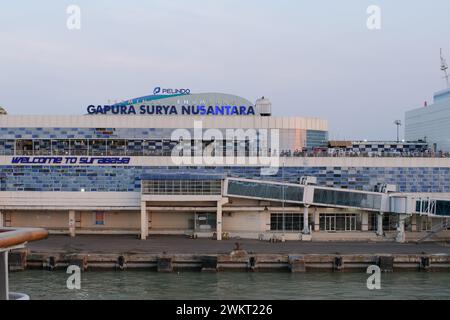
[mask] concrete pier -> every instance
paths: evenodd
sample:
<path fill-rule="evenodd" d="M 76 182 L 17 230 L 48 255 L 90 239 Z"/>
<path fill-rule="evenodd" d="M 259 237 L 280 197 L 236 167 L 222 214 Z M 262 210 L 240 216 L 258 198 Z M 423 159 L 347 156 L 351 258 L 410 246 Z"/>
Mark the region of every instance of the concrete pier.
<path fill-rule="evenodd" d="M 130 254 L 123 257 L 127 262 L 125 271 L 136 269 L 163 272 L 184 271 L 182 270 L 210 272 L 242 271 L 246 272 L 269 271 L 289 271 L 294 273 L 319 271 L 336 272 L 364 272 L 370 265 L 378 265 L 383 272 L 418 271 L 450 271 L 450 255 L 432 254 L 425 257 L 419 254 L 398 254 L 390 256 L 381 256 L 372 254 L 356 255 L 339 255 L 341 256 L 322 254 L 291 255 L 275 254 L 250 254 L 248 260 L 241 263 L 234 262 L 231 254 L 200 256 L 195 254 L 171 255 L 162 256 L 147 254 Z M 118 256 L 111 254 L 88 254 L 79 256 L 77 261 L 72 257 L 62 254 L 55 257 L 55 268 L 50 268 L 46 266 L 49 257 L 45 253 L 39 254 L 35 253 L 27 257 L 27 269 L 65 270 L 69 265 L 85 266 L 82 270 L 96 270 L 118 270 Z"/>
<path fill-rule="evenodd" d="M 392 243 L 326 242 L 322 243 L 300 242 L 270 243 L 266 241 L 239 240 L 239 244 L 232 240 L 190 239 L 180 237 L 153 237 L 145 242 L 134 237 L 119 236 L 111 237 L 80 236 L 73 238 L 66 236 L 51 236 L 49 239 L 30 244 L 27 250 L 13 251 L 9 264 L 14 270 L 22 270 L 27 268 L 51 270 L 65 270 L 70 264 L 76 264 L 83 270 L 101 269 L 106 270 L 127 270 L 140 269 L 152 271 L 167 272 L 190 270 L 215 272 L 226 271 L 242 271 L 246 272 L 273 271 L 307 272 L 314 271 L 345 272 L 364 272 L 370 265 L 378 265 L 383 272 L 414 271 L 450 271 L 450 246 L 443 243 L 407 244 Z"/>

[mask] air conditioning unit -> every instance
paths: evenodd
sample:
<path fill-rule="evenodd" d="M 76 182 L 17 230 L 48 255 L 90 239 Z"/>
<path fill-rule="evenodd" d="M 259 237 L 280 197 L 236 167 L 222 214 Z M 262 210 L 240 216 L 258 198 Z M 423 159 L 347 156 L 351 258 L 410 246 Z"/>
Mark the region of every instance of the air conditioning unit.
<path fill-rule="evenodd" d="M 271 114 L 272 106 L 271 101 L 264 97 L 256 100 L 255 106 L 257 113 L 258 114 L 262 116 L 270 116 Z"/>
<path fill-rule="evenodd" d="M 374 191 L 377 192 L 384 193 L 388 193 L 397 192 L 397 186 L 395 185 L 389 184 L 385 184 L 379 183 L 374 187 Z"/>
<path fill-rule="evenodd" d="M 317 185 L 317 178 L 312 176 L 302 176 L 300 179 L 300 184 L 303 185 Z"/>

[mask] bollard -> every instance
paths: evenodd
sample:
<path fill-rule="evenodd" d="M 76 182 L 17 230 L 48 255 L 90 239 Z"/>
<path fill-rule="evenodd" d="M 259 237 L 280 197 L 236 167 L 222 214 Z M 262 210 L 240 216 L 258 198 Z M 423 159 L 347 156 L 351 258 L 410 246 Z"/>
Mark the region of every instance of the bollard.
<path fill-rule="evenodd" d="M 117 260 L 117 267 L 118 269 L 123 271 L 125 268 L 125 257 L 123 256 L 119 256 Z"/>
<path fill-rule="evenodd" d="M 44 268 L 48 270 L 49 271 L 53 271 L 55 269 L 56 265 L 56 258 L 53 256 L 49 256 L 45 262 L 43 264 Z"/>
<path fill-rule="evenodd" d="M 341 256 L 337 256 L 334 258 L 333 269 L 335 271 L 340 271 L 344 269 L 344 267 L 343 258 Z"/>
<path fill-rule="evenodd" d="M 420 269 L 426 271 L 428 271 L 430 268 L 431 264 L 430 257 L 422 256 L 420 259 Z"/>
<path fill-rule="evenodd" d="M 251 271 L 255 271 L 257 262 L 256 257 L 253 256 L 249 258 L 249 268 Z"/>

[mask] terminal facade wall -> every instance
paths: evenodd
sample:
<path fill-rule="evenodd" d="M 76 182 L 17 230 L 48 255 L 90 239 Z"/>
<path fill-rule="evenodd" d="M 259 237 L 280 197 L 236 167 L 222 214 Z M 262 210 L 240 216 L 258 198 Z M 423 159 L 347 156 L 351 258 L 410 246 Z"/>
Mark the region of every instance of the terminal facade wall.
<path fill-rule="evenodd" d="M 181 174 L 185 173 L 198 174 L 222 174 L 232 177 L 259 179 L 298 183 L 298 179 L 302 176 L 312 176 L 317 177 L 318 185 L 370 191 L 379 183 L 398 185 L 398 192 L 450 192 L 450 166 L 445 165 L 434 167 L 428 166 L 406 167 L 369 167 L 364 165 L 364 158 L 360 166 L 315 166 L 316 159 L 311 159 L 308 166 L 288 166 L 279 168 L 275 175 L 261 176 L 261 168 L 252 166 L 192 166 L 188 167 L 166 166 L 52 166 L 24 165 L 20 166 L 8 164 L 0 166 L 0 191 L 40 191 L 63 192 L 77 192 L 81 190 L 88 192 L 140 192 L 141 186 L 141 177 L 147 174 L 159 173 L 164 174 Z"/>

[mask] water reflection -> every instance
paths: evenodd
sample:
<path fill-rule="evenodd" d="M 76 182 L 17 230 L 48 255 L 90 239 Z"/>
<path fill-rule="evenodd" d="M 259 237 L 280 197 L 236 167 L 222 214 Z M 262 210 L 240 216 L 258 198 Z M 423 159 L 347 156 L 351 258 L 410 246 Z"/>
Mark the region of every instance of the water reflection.
<path fill-rule="evenodd" d="M 66 286 L 67 274 L 63 271 L 54 271 L 28 270 L 10 274 L 10 291 L 26 292 L 33 299 L 191 299 L 450 299 L 450 273 L 428 273 L 424 272 L 392 273 L 383 274 L 381 281 L 382 289 L 372 291 L 367 289 L 366 282 L 368 275 L 364 273 L 306 273 L 302 274 L 280 273 L 211 273 L 189 272 L 165 274 L 147 271 L 93 271 L 82 273 L 81 290 L 69 290 Z"/>

